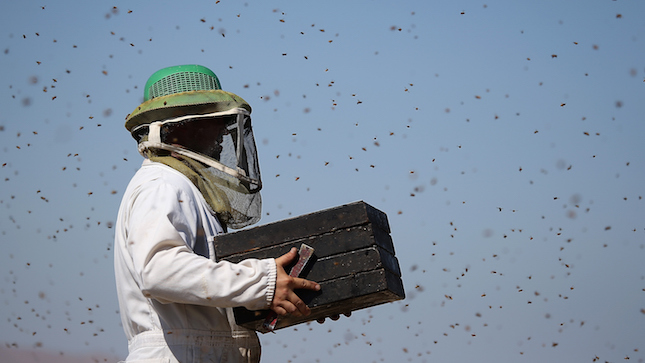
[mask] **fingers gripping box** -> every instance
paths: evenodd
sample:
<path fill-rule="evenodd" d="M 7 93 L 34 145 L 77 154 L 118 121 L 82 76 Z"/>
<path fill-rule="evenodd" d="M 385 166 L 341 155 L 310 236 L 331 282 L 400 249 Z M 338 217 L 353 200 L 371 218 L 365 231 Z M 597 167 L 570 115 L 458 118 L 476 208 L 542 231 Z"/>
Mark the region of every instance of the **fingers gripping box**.
<path fill-rule="evenodd" d="M 322 289 L 317 292 L 302 290 L 296 292 L 310 307 L 312 313 L 305 317 L 286 316 L 279 318 L 275 330 L 297 324 L 403 299 L 405 295 L 399 264 L 396 257 L 386 214 L 364 202 L 360 201 L 268 224 L 217 236 L 215 240 L 215 252 L 218 259 L 236 263 L 249 258 L 275 258 L 304 243 L 314 248 L 314 255 L 300 276 L 319 283 Z M 234 309 L 236 324 L 262 332 L 262 324 L 271 310 L 252 311 L 239 307 Z"/>

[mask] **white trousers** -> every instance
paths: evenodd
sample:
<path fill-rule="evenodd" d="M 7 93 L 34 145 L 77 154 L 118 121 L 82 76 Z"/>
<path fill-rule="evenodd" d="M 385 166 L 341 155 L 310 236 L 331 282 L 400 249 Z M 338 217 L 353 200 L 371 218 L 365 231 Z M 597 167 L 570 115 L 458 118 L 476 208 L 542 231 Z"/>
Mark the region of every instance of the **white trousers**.
<path fill-rule="evenodd" d="M 246 334 L 242 333 L 238 336 L 231 337 L 230 333 L 219 334 L 213 331 L 191 330 L 185 330 L 159 331 L 146 331 L 135 336 L 129 343 L 129 355 L 125 362 L 130 363 L 250 363 L 258 363 L 260 359 L 260 345 L 258 337 L 253 333 Z"/>

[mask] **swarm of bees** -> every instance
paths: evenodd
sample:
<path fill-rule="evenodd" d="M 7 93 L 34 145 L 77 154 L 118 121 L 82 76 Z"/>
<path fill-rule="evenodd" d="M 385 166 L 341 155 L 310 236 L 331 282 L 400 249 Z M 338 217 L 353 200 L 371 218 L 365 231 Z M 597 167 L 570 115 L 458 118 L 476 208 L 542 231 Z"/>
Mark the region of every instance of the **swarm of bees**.
<path fill-rule="evenodd" d="M 266 216 L 276 219 L 353 199 L 366 199 L 388 212 L 408 298 L 391 306 L 370 308 L 334 323 L 302 325 L 262 339 L 267 357 L 280 353 L 283 361 L 341 361 L 348 357 L 362 357 L 364 361 L 463 361 L 479 354 L 500 361 L 546 360 L 645 361 L 638 325 L 645 314 L 645 280 L 640 263 L 645 254 L 642 194 L 643 146 L 639 141 L 643 108 L 633 94 L 641 94 L 645 71 L 637 51 L 643 40 L 630 28 L 637 12 L 617 3 L 611 14 L 589 9 L 606 22 L 587 34 L 570 32 L 572 26 L 590 29 L 588 15 L 580 13 L 575 26 L 569 13 L 541 25 L 506 22 L 499 5 L 466 4 L 452 9 L 411 9 L 373 4 L 373 13 L 336 14 L 336 18 L 286 5 L 280 9 L 215 1 L 199 12 L 186 9 L 192 20 L 167 15 L 153 27 L 146 8 L 107 6 L 85 15 L 95 23 L 88 29 L 79 17 L 64 18 L 82 34 L 71 35 L 43 20 L 50 16 L 59 21 L 63 4 L 24 8 L 33 20 L 4 34 L 4 59 L 17 67 L 6 75 L 0 124 L 2 145 L 0 234 L 7 248 L 0 291 L 4 323 L 0 356 L 27 349 L 44 361 L 75 355 L 72 346 L 83 346 L 100 352 L 84 361 L 112 361 L 125 358 L 115 299 L 109 300 L 96 286 L 109 285 L 116 210 L 129 176 L 139 165 L 135 145 L 123 129 L 121 117 L 136 106 L 146 71 L 158 49 L 179 49 L 193 61 L 213 66 L 228 87 L 252 102 L 254 119 L 264 171 L 268 174 Z M 606 296 L 622 296 L 615 306 L 596 307 Z M 239 51 L 255 58 L 254 69 L 233 54 Z M 254 45 L 272 44 L 260 52 L 239 46 L 247 41 Z M 445 18 L 448 29 L 435 28 L 439 18 Z M 630 50 L 620 48 L 628 38 Z"/>

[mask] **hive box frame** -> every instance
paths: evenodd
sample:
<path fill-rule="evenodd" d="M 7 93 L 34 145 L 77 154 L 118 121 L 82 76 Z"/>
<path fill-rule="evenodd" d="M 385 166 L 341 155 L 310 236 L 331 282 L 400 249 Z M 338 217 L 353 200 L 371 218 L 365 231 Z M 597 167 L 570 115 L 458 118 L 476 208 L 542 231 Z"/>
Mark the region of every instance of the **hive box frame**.
<path fill-rule="evenodd" d="M 304 243 L 314 248 L 314 256 L 300 276 L 319 283 L 322 287 L 319 292 L 299 290 L 298 294 L 311 308 L 312 314 L 305 317 L 280 317 L 276 329 L 386 303 L 404 299 L 405 295 L 398 261 L 396 257 L 386 214 L 362 201 L 348 204 L 264 225 L 217 236 L 215 240 L 215 252 L 218 259 L 236 263 L 249 258 L 275 258 Z M 262 324 L 270 310 L 252 311 L 239 307 L 234 309 L 237 324 L 258 331 L 263 331 Z"/>

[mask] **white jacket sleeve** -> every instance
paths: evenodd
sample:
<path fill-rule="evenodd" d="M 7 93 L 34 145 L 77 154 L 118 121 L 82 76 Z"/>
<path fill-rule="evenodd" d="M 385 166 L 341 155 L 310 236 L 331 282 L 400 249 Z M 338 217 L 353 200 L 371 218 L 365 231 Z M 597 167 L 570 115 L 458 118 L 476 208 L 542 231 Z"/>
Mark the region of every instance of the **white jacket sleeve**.
<path fill-rule="evenodd" d="M 143 294 L 162 303 L 178 303 L 225 307 L 243 306 L 252 310 L 264 309 L 268 308 L 273 298 L 276 279 L 276 269 L 275 260 L 271 259 L 257 260 L 249 259 L 236 264 L 224 261 L 216 262 L 194 253 L 192 249 L 200 227 L 197 222 L 199 218 L 196 202 L 186 192 L 167 183 L 159 182 L 147 186 L 134 195 L 130 205 L 130 214 L 127 229 L 127 249 L 133 261 L 134 273 Z"/>

